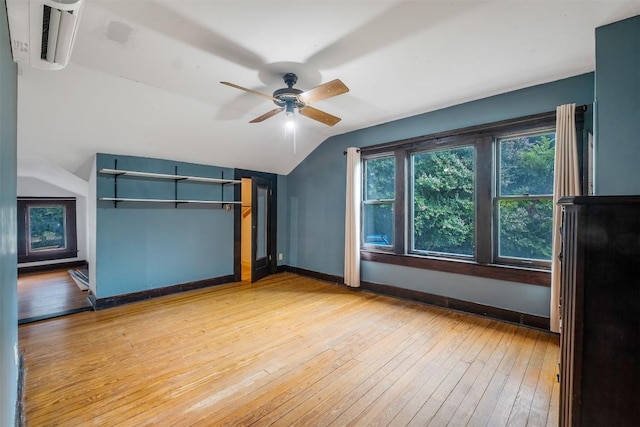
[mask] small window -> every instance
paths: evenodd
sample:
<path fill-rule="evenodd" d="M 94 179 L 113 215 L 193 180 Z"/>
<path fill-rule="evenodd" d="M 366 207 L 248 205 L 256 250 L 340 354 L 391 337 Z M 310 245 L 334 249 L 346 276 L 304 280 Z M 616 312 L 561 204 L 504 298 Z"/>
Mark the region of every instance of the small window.
<path fill-rule="evenodd" d="M 363 164 L 363 216 L 362 220 L 363 228 L 363 246 L 376 246 L 384 248 L 389 248 L 393 247 L 394 227 L 395 179 L 395 160 L 394 155 L 364 159 Z"/>
<path fill-rule="evenodd" d="M 49 199 L 18 199 L 18 259 L 19 263 L 69 258 L 77 257 L 75 200 Z"/>
<path fill-rule="evenodd" d="M 28 238 L 27 252 L 30 254 L 51 251 L 64 250 L 67 248 L 66 227 L 66 206 L 57 204 L 34 206 L 29 206 L 27 218 L 29 231 Z"/>
<path fill-rule="evenodd" d="M 412 252 L 453 256 L 472 257 L 474 253 L 475 217 L 474 194 L 474 147 L 468 146 L 456 148 L 416 153 L 411 156 L 412 211 Z"/>
<path fill-rule="evenodd" d="M 548 266 L 551 260 L 552 241 L 553 191 L 555 143 L 555 133 L 550 131 L 514 136 L 497 139 L 498 168 L 496 196 L 494 200 L 494 212 L 496 216 L 496 255 L 499 260 L 525 264 L 536 264 Z"/>

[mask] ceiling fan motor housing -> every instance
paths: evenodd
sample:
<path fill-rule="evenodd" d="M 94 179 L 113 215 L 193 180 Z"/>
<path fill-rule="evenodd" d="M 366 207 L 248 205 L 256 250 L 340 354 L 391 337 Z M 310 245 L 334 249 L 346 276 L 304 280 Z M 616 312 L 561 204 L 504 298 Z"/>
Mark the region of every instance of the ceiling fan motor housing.
<path fill-rule="evenodd" d="M 296 74 L 292 73 L 288 73 L 283 76 L 284 83 L 289 87 L 278 89 L 273 93 L 273 98 L 277 98 L 272 102 L 280 107 L 286 108 L 287 111 L 293 111 L 293 108 L 303 108 L 306 104 L 299 100 L 299 96 L 303 91 L 292 87 L 297 83 L 298 78 Z"/>

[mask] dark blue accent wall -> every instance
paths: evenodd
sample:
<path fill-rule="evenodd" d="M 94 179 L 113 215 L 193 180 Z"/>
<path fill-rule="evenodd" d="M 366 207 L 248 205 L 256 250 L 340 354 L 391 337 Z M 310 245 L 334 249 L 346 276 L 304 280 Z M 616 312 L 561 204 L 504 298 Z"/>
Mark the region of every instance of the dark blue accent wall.
<path fill-rule="evenodd" d="M 640 15 L 602 27 L 596 28 L 596 76 L 595 95 L 596 103 L 595 168 L 596 172 L 595 193 L 601 195 L 613 195 L 640 194 Z"/>
<path fill-rule="evenodd" d="M 173 204 L 121 203 L 116 208 L 113 202 L 99 201 L 96 214 L 96 296 L 100 298 L 148 290 L 194 281 L 233 275 L 234 224 L 232 211 L 206 205 L 180 205 L 176 208 Z M 215 178 L 233 178 L 234 169 L 156 159 L 106 154 L 97 154 L 96 169 L 113 168 L 117 159 L 117 169 L 157 173 L 174 174 L 177 165 L 177 174 Z M 169 199 L 174 197 L 175 185 L 174 181 L 118 177 L 117 181 L 118 197 Z M 233 186 L 178 181 L 178 199 L 233 200 Z M 114 197 L 116 176 L 97 173 L 97 197 Z"/>
<path fill-rule="evenodd" d="M 17 115 L 17 66 L 12 60 L 5 1 L 1 0 L 0 6 L 0 178 L 0 350 L 0 425 L 5 426 L 15 425 L 18 369 L 17 296 L 16 205 L 16 185 Z"/>
<path fill-rule="evenodd" d="M 346 162 L 343 152 L 348 146 L 362 147 L 539 113 L 555 111 L 556 106 L 567 103 L 586 104 L 590 106 L 593 102 L 594 74 L 589 73 L 570 78 L 491 97 L 329 138 L 304 160 L 288 177 L 289 247 L 289 264 L 295 267 L 338 276 L 343 276 L 345 189 Z M 473 302 L 545 316 L 549 315 L 549 289 L 545 287 L 500 281 L 369 262 L 362 262 L 362 280 L 447 296 Z M 591 108 L 587 114 L 587 127 L 590 122 Z"/>

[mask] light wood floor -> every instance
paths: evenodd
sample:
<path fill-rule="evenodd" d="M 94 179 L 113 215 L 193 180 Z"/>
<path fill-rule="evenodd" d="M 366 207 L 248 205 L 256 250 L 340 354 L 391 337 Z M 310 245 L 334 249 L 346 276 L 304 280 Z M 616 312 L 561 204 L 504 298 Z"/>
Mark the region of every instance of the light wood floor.
<path fill-rule="evenodd" d="M 232 284 L 170 296 L 97 312 L 90 312 L 19 326 L 19 336 L 26 367 L 25 404 L 27 426 L 236 426 L 240 425 L 361 426 L 449 425 L 518 426 L 557 425 L 558 386 L 554 379 L 558 354 L 557 338 L 545 333 L 433 307 L 352 290 L 283 272 L 254 284 Z"/>
<path fill-rule="evenodd" d="M 90 304 L 87 299 L 87 292 L 81 290 L 69 276 L 67 269 L 61 269 L 43 272 L 19 274 L 17 282 L 18 290 L 18 319 L 22 321 L 34 319 L 39 319 L 88 308 Z"/>

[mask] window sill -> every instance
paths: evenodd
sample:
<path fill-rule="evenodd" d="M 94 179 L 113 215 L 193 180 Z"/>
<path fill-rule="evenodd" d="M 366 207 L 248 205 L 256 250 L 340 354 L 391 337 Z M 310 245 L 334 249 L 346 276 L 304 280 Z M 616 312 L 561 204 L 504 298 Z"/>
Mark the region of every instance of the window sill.
<path fill-rule="evenodd" d="M 18 255 L 18 263 L 24 263 L 46 261 L 55 260 L 76 258 L 78 251 L 74 250 L 69 251 L 66 250 L 62 251 L 52 251 L 39 254 L 25 255 Z"/>
<path fill-rule="evenodd" d="M 487 278 L 542 286 L 549 287 L 551 280 L 550 270 L 491 264 L 482 264 L 472 261 L 446 259 L 406 254 L 402 255 L 379 251 L 367 250 L 360 250 L 360 256 L 361 260 L 398 265 L 408 267 L 453 273 Z"/>

